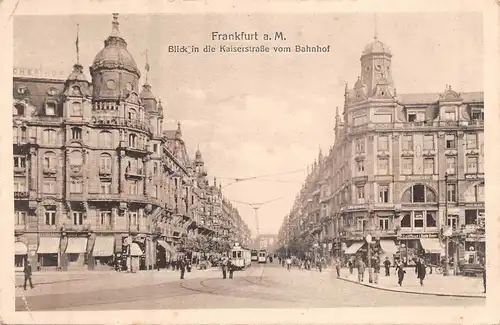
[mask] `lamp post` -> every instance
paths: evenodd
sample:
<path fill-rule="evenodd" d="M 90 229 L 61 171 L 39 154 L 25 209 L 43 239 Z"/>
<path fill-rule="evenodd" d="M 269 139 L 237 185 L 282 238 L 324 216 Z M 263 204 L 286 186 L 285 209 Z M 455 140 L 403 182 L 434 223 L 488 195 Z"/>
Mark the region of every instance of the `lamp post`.
<path fill-rule="evenodd" d="M 446 230 L 447 233 L 443 232 L 443 234 L 445 238 L 445 262 L 443 275 L 448 277 L 449 273 L 449 230 Z M 446 225 L 448 218 L 448 189 L 447 187 L 448 183 L 449 171 L 448 168 L 445 172 L 445 219 L 444 221 Z"/>
<path fill-rule="evenodd" d="M 371 249 L 372 237 L 369 233 L 365 238 L 365 239 L 367 243 L 367 255 L 368 263 L 369 279 L 369 283 L 372 283 L 373 281 L 372 277 L 371 260 Z"/>

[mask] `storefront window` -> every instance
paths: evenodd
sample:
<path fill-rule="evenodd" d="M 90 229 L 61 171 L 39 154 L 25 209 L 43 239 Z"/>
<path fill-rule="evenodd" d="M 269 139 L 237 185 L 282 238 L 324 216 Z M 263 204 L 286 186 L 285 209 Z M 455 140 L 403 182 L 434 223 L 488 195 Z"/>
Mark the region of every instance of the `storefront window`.
<path fill-rule="evenodd" d="M 410 213 L 405 213 L 402 218 L 401 223 L 401 227 L 404 228 L 410 228 L 411 226 L 411 217 Z"/>
<path fill-rule="evenodd" d="M 423 215 L 424 215 L 422 211 L 415 211 L 414 214 L 414 227 L 417 228 L 423 228 L 424 226 L 424 219 Z"/>
<path fill-rule="evenodd" d="M 426 226 L 429 227 L 435 227 L 437 226 L 436 219 L 436 213 L 434 212 L 427 212 L 426 215 Z"/>

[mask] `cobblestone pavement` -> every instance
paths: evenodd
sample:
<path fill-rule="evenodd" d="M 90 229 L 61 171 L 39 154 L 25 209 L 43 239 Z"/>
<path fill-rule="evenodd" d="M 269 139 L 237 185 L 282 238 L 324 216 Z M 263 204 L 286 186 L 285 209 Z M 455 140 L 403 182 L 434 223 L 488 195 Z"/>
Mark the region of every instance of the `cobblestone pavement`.
<path fill-rule="evenodd" d="M 26 310 L 27 305 L 31 311 L 42 310 L 106 310 L 129 309 L 172 309 L 201 308 L 302 308 L 399 306 L 455 306 L 484 305 L 484 299 L 428 296 L 378 290 L 338 279 L 331 269 L 323 272 L 294 269 L 289 271 L 277 265 L 260 265 L 256 264 L 244 271 L 236 272 L 234 279 L 222 279 L 220 271 L 216 269 L 187 273 L 184 280 L 179 280 L 179 273 L 174 271 L 146 271 L 133 274 L 112 272 L 100 274 L 85 273 L 75 274 L 35 275 L 35 289 L 25 291 L 20 288 L 16 289 L 16 310 Z"/>

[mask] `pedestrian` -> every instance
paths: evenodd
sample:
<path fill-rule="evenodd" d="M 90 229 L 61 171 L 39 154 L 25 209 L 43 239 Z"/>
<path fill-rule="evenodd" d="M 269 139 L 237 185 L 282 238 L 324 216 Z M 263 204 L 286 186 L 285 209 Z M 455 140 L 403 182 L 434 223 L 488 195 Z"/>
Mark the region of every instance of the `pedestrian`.
<path fill-rule="evenodd" d="M 221 267 L 223 278 L 224 279 L 226 279 L 227 273 L 227 262 L 224 258 L 221 263 Z"/>
<path fill-rule="evenodd" d="M 186 268 L 186 264 L 184 260 L 183 259 L 179 259 L 177 262 L 177 265 L 180 270 L 180 278 L 181 280 L 184 279 L 184 276 Z"/>
<path fill-rule="evenodd" d="M 375 284 L 378 284 L 380 269 L 380 262 L 378 258 L 374 258 L 372 263 L 373 265 L 373 279 L 372 279 Z"/>
<path fill-rule="evenodd" d="M 349 271 L 352 276 L 353 273 L 354 264 L 352 260 L 352 259 L 349 259 L 348 261 L 348 265 Z"/>
<path fill-rule="evenodd" d="M 398 275 L 398 282 L 399 286 L 403 286 L 402 285 L 404 278 L 404 274 L 407 272 L 403 269 L 402 264 L 398 263 L 396 263 L 395 267 L 397 275 Z"/>
<path fill-rule="evenodd" d="M 229 259 L 228 263 L 229 279 L 233 279 L 234 266 L 232 262 Z"/>
<path fill-rule="evenodd" d="M 363 282 L 364 280 L 364 273 L 366 269 L 366 265 L 362 259 L 360 258 L 359 257 L 357 262 L 358 278 L 358 282 Z"/>
<path fill-rule="evenodd" d="M 24 274 L 24 290 L 26 290 L 27 282 L 29 282 L 31 289 L 35 288 L 32 282 L 32 270 L 31 263 L 28 261 L 26 261 L 23 272 Z"/>
<path fill-rule="evenodd" d="M 337 275 L 337 278 L 340 278 L 340 272 L 341 266 L 341 262 L 339 258 L 338 257 L 335 261 L 335 267 Z"/>
<path fill-rule="evenodd" d="M 289 256 L 286 260 L 287 268 L 288 272 L 289 270 L 290 272 L 292 261 L 290 257 Z"/>
<path fill-rule="evenodd" d="M 416 269 L 417 277 L 420 281 L 421 286 L 423 286 L 423 280 L 425 279 L 426 271 L 426 267 L 423 259 L 421 258 L 420 258 L 416 260 Z"/>
<path fill-rule="evenodd" d="M 385 261 L 384 262 L 385 272 L 385 276 L 389 276 L 390 274 L 390 269 L 391 263 L 389 259 L 389 257 L 386 257 Z"/>
<path fill-rule="evenodd" d="M 157 272 L 158 271 L 160 271 L 160 259 L 158 256 L 156 263 Z"/>

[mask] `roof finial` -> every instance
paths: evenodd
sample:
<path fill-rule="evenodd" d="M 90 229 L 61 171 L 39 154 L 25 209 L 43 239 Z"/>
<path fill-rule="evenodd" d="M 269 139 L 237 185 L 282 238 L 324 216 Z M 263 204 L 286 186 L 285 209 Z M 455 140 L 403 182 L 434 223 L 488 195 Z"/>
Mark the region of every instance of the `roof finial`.
<path fill-rule="evenodd" d="M 378 14 L 374 13 L 374 39 L 377 40 L 378 38 L 377 23 L 377 15 Z"/>
<path fill-rule="evenodd" d="M 79 24 L 77 24 L 76 40 L 75 45 L 76 47 L 77 61 L 76 63 L 79 64 L 79 56 L 80 58 L 79 51 Z"/>
<path fill-rule="evenodd" d="M 145 53 L 146 61 L 145 68 L 146 72 L 145 77 L 145 84 L 148 84 L 148 72 L 149 74 L 150 66 L 148 60 L 148 49 L 146 49 Z"/>
<path fill-rule="evenodd" d="M 118 25 L 119 27 L 118 16 L 120 14 L 116 13 L 112 13 L 113 17 L 112 27 L 111 36 L 114 36 L 119 37 L 120 35 Z"/>

